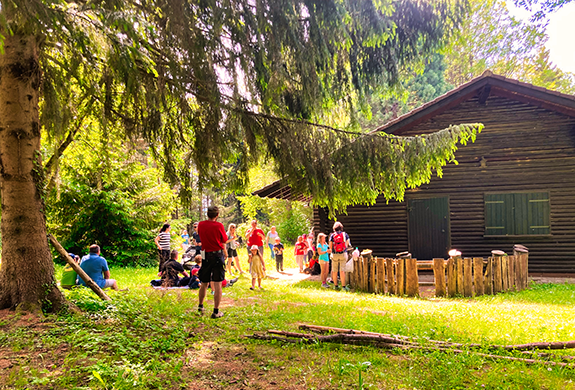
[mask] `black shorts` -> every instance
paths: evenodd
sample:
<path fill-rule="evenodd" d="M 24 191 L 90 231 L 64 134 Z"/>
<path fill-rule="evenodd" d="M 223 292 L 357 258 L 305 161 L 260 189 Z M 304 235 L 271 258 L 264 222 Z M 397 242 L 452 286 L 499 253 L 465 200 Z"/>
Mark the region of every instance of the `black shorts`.
<path fill-rule="evenodd" d="M 238 257 L 237 250 L 235 249 L 228 249 L 227 251 L 228 255 L 228 258 Z"/>
<path fill-rule="evenodd" d="M 222 282 L 225 278 L 225 262 L 224 258 L 223 251 L 219 251 L 215 252 L 205 252 L 205 259 L 203 259 L 201 267 L 198 273 L 198 277 L 201 283 L 209 283 L 210 281 L 217 282 Z"/>

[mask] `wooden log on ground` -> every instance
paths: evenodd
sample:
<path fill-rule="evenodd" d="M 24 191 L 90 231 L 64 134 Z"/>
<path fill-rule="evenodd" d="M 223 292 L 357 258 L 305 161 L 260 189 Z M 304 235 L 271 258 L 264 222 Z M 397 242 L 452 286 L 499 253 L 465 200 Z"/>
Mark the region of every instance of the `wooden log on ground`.
<path fill-rule="evenodd" d="M 484 295 L 484 285 L 483 262 L 483 258 L 473 258 L 473 264 L 474 284 L 474 288 L 475 296 L 479 296 Z"/>
<path fill-rule="evenodd" d="M 405 291 L 408 296 L 412 297 L 419 296 L 419 281 L 418 274 L 417 259 L 411 258 L 406 259 L 406 289 Z"/>
<path fill-rule="evenodd" d="M 433 266 L 435 285 L 435 297 L 444 297 L 446 294 L 445 268 L 445 262 L 443 258 L 433 258 Z"/>
<path fill-rule="evenodd" d="M 385 260 L 382 258 L 377 258 L 377 293 L 380 294 L 385 294 Z"/>
<path fill-rule="evenodd" d="M 455 259 L 453 258 L 449 258 L 447 264 L 447 291 L 449 297 L 455 297 L 457 294 L 457 279 Z"/>
<path fill-rule="evenodd" d="M 404 258 L 400 258 L 396 260 L 397 262 L 397 266 L 396 270 L 397 274 L 397 295 L 401 296 L 405 295 L 405 267 L 406 259 Z"/>
<path fill-rule="evenodd" d="M 473 295 L 473 286 L 472 263 L 472 259 L 470 258 L 466 258 L 463 260 L 464 266 L 464 270 L 463 295 L 466 297 L 472 297 Z"/>
<path fill-rule="evenodd" d="M 464 283 L 464 269 L 463 260 L 462 258 L 458 256 L 459 257 L 455 257 L 456 271 L 457 284 L 456 289 L 458 295 L 463 295 L 464 291 L 463 287 Z"/>
<path fill-rule="evenodd" d="M 387 285 L 387 289 L 389 294 L 396 294 L 396 284 L 395 267 L 395 263 L 393 259 L 389 258 L 387 259 L 386 260 L 386 267 Z"/>
<path fill-rule="evenodd" d="M 494 256 L 493 259 L 493 293 L 496 294 L 501 292 L 502 290 L 502 282 L 501 261 L 501 256 Z"/>
<path fill-rule="evenodd" d="M 489 257 L 487 261 L 486 268 L 484 276 L 484 293 L 489 295 L 493 294 L 493 258 Z"/>
<path fill-rule="evenodd" d="M 509 282 L 508 269 L 508 265 L 509 261 L 508 256 L 503 256 L 501 259 L 502 279 L 502 291 L 507 292 L 505 291 L 509 291 Z"/>
<path fill-rule="evenodd" d="M 51 243 L 58 253 L 63 256 L 66 261 L 73 269 L 78 275 L 94 293 L 103 300 L 110 301 L 111 299 L 85 272 L 68 254 L 68 253 L 55 238 L 52 234 L 48 234 L 48 237 Z"/>

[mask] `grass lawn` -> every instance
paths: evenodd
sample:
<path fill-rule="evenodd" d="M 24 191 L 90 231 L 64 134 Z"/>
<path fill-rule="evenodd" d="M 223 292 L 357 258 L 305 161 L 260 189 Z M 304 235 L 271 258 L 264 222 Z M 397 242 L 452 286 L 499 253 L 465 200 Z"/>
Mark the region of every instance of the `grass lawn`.
<path fill-rule="evenodd" d="M 412 299 L 321 289 L 319 282 L 264 280 L 264 291 L 249 291 L 250 279 L 244 275 L 234 287 L 224 289 L 223 308 L 226 317 L 215 320 L 197 315 L 197 290 L 154 291 L 148 286 L 156 269 L 134 269 L 112 269 L 111 273 L 128 292 L 110 292 L 113 302 L 107 305 L 85 288 L 66 291 L 67 297 L 84 310 L 84 314 L 63 314 L 42 319 L 3 312 L 0 318 L 0 389 L 337 389 L 447 389 L 464 388 L 557 389 L 574 388 L 575 370 L 514 362 L 494 361 L 471 353 L 466 354 L 383 351 L 376 348 L 327 344 L 308 345 L 255 341 L 242 337 L 257 331 L 276 329 L 297 331 L 297 324 L 304 323 L 349 328 L 440 340 L 489 344 L 514 344 L 541 341 L 575 340 L 575 285 L 532 285 L 530 290 L 471 299 Z M 294 267 L 293 258 L 288 254 L 285 266 Z M 242 251 L 242 268 L 247 269 L 246 254 Z M 212 297 L 208 294 L 207 313 L 212 307 Z M 567 350 L 555 354 L 575 355 Z M 275 269 L 269 260 L 267 268 Z"/>

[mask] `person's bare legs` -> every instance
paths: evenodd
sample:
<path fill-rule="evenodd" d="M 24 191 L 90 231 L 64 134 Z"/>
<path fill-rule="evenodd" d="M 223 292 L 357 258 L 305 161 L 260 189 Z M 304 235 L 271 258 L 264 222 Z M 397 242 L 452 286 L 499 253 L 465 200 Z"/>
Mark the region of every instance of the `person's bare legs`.
<path fill-rule="evenodd" d="M 222 282 L 212 282 L 212 286 L 214 293 L 214 309 L 219 309 L 220 301 L 221 303 L 222 291 Z"/>
<path fill-rule="evenodd" d="M 226 271 L 229 275 L 231 272 L 232 258 L 228 257 L 226 261 L 227 265 L 226 263 Z"/>
<path fill-rule="evenodd" d="M 261 280 L 263 279 L 259 278 L 258 279 L 258 286 L 261 290 L 262 287 L 261 286 Z"/>
<path fill-rule="evenodd" d="M 255 280 L 257 279 L 253 278 L 252 279 L 252 289 L 256 288 L 255 287 Z"/>
<path fill-rule="evenodd" d="M 327 283 L 327 277 L 329 270 L 329 263 L 324 261 L 320 261 L 321 273 L 321 277 L 322 285 L 328 284 Z"/>
<path fill-rule="evenodd" d="M 201 283 L 200 286 L 199 293 L 198 291 L 199 303 L 200 308 L 203 304 L 206 294 L 208 286 L 209 283 Z M 220 285 L 221 287 L 221 282 Z"/>
<path fill-rule="evenodd" d="M 342 284 L 342 287 L 345 287 L 346 285 L 346 276 L 344 271 L 342 270 L 340 270 L 340 276 Z"/>
<path fill-rule="evenodd" d="M 241 273 L 239 274 L 243 274 L 243 272 L 240 266 L 239 257 L 235 256 L 237 257 L 234 257 L 234 259 L 236 266 L 237 270 Z"/>

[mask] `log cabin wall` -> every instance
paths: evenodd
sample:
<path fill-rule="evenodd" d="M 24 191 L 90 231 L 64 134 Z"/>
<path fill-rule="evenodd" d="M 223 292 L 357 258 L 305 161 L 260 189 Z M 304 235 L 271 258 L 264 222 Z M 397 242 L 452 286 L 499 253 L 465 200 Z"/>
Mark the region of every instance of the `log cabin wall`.
<path fill-rule="evenodd" d="M 425 134 L 445 128 L 452 124 L 481 122 L 486 126 L 475 142 L 460 148 L 455 155 L 459 165 L 451 164 L 444 168 L 443 178 L 433 177 L 429 184 L 406 193 L 406 200 L 430 197 L 449 197 L 449 209 L 450 245 L 462 252 L 464 257 L 488 257 L 492 249 L 501 249 L 511 254 L 513 243 L 523 244 L 530 249 L 529 268 L 530 272 L 575 272 L 575 118 L 533 105 L 492 94 L 483 105 L 474 97 L 428 119 L 405 131 L 400 128 L 395 134 L 408 135 Z M 353 246 L 372 249 L 375 256 L 389 257 L 409 249 L 407 202 L 391 202 L 387 205 L 384 199 L 379 199 L 372 207 L 357 206 L 348 208 L 348 214 L 338 216 L 351 238 Z M 544 191 L 549 192 L 550 218 L 550 235 L 485 236 L 485 193 L 498 192 L 533 192 Z M 315 226 L 322 231 L 330 231 L 331 224 L 324 210 L 316 210 L 314 214 Z"/>

